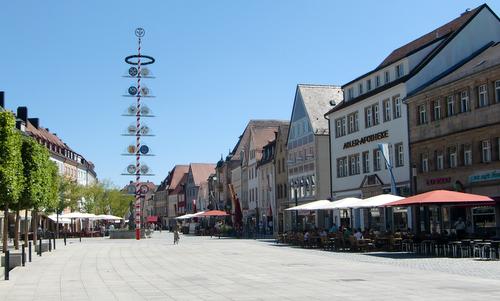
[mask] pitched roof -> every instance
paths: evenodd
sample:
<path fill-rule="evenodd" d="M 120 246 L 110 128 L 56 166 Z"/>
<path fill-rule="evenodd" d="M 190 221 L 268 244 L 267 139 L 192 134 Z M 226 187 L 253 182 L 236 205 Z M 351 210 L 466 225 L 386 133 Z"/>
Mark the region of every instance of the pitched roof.
<path fill-rule="evenodd" d="M 187 173 L 184 173 L 177 184 L 174 188 L 172 192 L 169 193 L 172 194 L 177 194 L 181 193 L 183 188 L 182 185 L 186 183 L 188 175 Z"/>
<path fill-rule="evenodd" d="M 428 82 L 422 87 L 407 97 L 414 96 L 461 79 L 485 70 L 491 68 L 500 66 L 500 43 L 497 42 L 475 53 L 470 57 L 463 61 L 462 64 L 451 70 L 443 76 L 434 79 Z"/>
<path fill-rule="evenodd" d="M 324 114 L 336 105 L 343 99 L 343 94 L 341 89 L 339 86 L 331 85 L 319 85 L 299 84 L 297 87 L 297 93 L 299 93 L 302 99 L 314 133 L 317 134 L 328 134 L 328 121 L 324 118 Z"/>
<path fill-rule="evenodd" d="M 202 182 L 207 181 L 207 180 L 210 175 L 211 174 L 215 172 L 215 170 L 216 164 L 208 163 L 191 163 L 190 166 L 190 170 L 193 176 L 193 179 L 196 186 L 199 186 Z"/>
<path fill-rule="evenodd" d="M 175 189 L 175 187 L 179 184 L 181 180 L 184 175 L 185 174 L 189 172 L 189 165 L 175 165 L 171 172 L 169 174 L 168 187 L 169 185 L 170 189 Z"/>
<path fill-rule="evenodd" d="M 256 128 L 251 130 L 251 136 L 252 142 L 254 149 L 261 150 L 262 150 L 265 145 L 274 140 L 275 140 L 276 135 L 274 134 L 278 131 L 278 127 L 274 128 L 273 127 L 269 128 Z M 255 156 L 257 161 L 261 159 L 262 156 L 262 152 L 258 151 L 260 152 L 256 152 Z"/>
<path fill-rule="evenodd" d="M 42 127 L 37 128 L 31 124 L 32 123 L 28 121 L 26 127 L 26 131 L 30 133 L 33 137 L 40 138 L 60 147 L 69 150 L 74 151 L 56 135 L 52 133 L 47 129 Z"/>
<path fill-rule="evenodd" d="M 382 62 L 377 68 L 381 68 L 389 65 L 419 50 L 424 47 L 433 43 L 452 33 L 461 27 L 478 11 L 483 7 L 483 5 L 471 10 L 469 10 L 461 14 L 460 16 L 436 29 L 410 42 L 405 45 L 398 48 L 391 52 Z"/>
<path fill-rule="evenodd" d="M 248 145 L 250 136 L 250 129 L 261 128 L 272 128 L 277 129 L 279 126 L 288 124 L 290 121 L 276 120 L 250 120 L 244 130 L 242 134 L 239 138 L 237 143 L 233 149 L 231 153 L 231 160 L 241 160 L 240 155 L 241 150 Z"/>

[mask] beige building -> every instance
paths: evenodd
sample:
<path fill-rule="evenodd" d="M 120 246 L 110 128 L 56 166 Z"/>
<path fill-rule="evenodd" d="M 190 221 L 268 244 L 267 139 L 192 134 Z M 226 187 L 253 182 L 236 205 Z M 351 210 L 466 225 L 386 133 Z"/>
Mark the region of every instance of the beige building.
<path fill-rule="evenodd" d="M 482 49 L 470 57 L 450 73 L 409 96 L 406 101 L 409 113 L 409 136 L 412 164 L 417 168 L 416 189 L 418 193 L 438 189 L 456 190 L 477 194 L 487 195 L 500 202 L 500 44 L 494 44 Z M 500 208 L 496 208 L 497 219 L 495 223 L 495 207 L 482 207 L 480 208 L 444 208 L 443 213 L 437 208 L 426 208 L 423 212 L 425 222 L 421 230 L 428 231 L 433 221 L 443 219 L 443 227 L 449 231 L 454 221 L 461 217 L 468 221 L 469 231 L 494 233 L 495 227 L 500 225 Z"/>
<path fill-rule="evenodd" d="M 287 142 L 289 127 L 289 125 L 283 125 L 279 127 L 276 139 L 275 164 L 275 178 L 276 210 L 277 215 L 276 216 L 276 230 L 278 233 L 282 233 L 284 228 L 291 228 L 291 224 L 285 227 L 283 213 L 288 203 L 288 171 L 286 167 L 287 165 Z"/>

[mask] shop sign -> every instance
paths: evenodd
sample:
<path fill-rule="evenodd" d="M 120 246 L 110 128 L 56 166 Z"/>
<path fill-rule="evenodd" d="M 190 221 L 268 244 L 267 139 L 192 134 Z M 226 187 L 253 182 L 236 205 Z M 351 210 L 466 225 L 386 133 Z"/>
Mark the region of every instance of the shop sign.
<path fill-rule="evenodd" d="M 386 130 L 377 133 L 360 138 L 344 143 L 343 149 L 345 149 L 353 147 L 370 142 L 383 139 L 389 137 L 388 130 Z"/>
<path fill-rule="evenodd" d="M 469 182 L 471 183 L 482 182 L 487 181 L 500 180 L 500 170 L 490 170 L 492 171 L 487 171 L 469 176 Z"/>
<path fill-rule="evenodd" d="M 442 178 L 437 178 L 427 179 L 426 183 L 428 184 L 426 185 L 433 185 L 446 184 L 451 182 L 451 177 L 440 177 Z"/>

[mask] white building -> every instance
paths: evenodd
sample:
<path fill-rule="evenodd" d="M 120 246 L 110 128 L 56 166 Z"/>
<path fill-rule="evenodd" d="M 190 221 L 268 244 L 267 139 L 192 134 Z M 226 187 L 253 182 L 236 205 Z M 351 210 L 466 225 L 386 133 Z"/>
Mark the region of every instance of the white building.
<path fill-rule="evenodd" d="M 391 178 L 381 153 L 378 149 L 378 143 L 388 143 L 398 195 L 410 195 L 410 177 L 407 112 L 406 106 L 403 102 L 407 94 L 417 90 L 427 82 L 443 75 L 451 68 L 489 44 L 500 39 L 500 26 L 498 18 L 486 4 L 464 13 L 454 20 L 419 38 L 395 50 L 375 69 L 343 85 L 344 101 L 324 115 L 329 121 L 330 135 L 332 187 L 331 192 L 333 200 L 348 197 L 359 197 L 364 198 L 390 191 Z M 362 227 L 368 218 L 355 210 L 353 226 Z"/>
<path fill-rule="evenodd" d="M 324 114 L 342 100 L 342 92 L 339 86 L 325 85 L 298 85 L 296 91 L 288 136 L 287 148 L 288 156 L 287 166 L 290 195 L 288 207 L 316 200 L 330 198 L 330 168 L 329 145 L 329 133 L 328 122 L 324 119 Z M 291 212 L 285 210 L 285 224 L 294 226 L 295 222 L 287 222 L 295 217 Z M 325 221 L 323 216 L 316 216 L 316 220 L 305 222 L 323 226 Z"/>

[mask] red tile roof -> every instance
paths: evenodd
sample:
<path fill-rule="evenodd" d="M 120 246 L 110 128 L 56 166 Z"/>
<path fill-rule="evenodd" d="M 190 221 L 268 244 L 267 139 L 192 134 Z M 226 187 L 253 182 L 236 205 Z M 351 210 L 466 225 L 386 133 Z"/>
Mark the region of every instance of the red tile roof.
<path fill-rule="evenodd" d="M 67 145 L 57 136 L 46 129 L 42 127 L 36 128 L 28 121 L 26 127 L 26 131 L 36 138 L 40 138 L 41 139 L 49 142 L 62 148 L 73 151 L 72 150 L 68 145 Z"/>
<path fill-rule="evenodd" d="M 480 6 L 472 10 L 465 12 L 455 19 L 436 29 L 422 36 L 403 46 L 396 49 L 388 56 L 384 60 L 377 68 L 377 69 L 391 64 L 409 55 L 413 52 L 417 50 L 426 45 L 428 45 L 452 33 L 458 29 L 463 25 L 479 10 L 484 6 Z"/>
<path fill-rule="evenodd" d="M 255 156 L 257 161 L 261 159 L 262 155 L 261 151 L 265 145 L 274 140 L 275 140 L 275 134 L 278 130 L 278 127 L 274 127 L 272 128 L 256 128 L 251 130 L 251 136 L 253 147 L 257 151 Z"/>
<path fill-rule="evenodd" d="M 200 186 L 200 183 L 207 181 L 207 180 L 210 175 L 211 174 L 215 172 L 215 170 L 216 164 L 208 163 L 191 163 L 190 166 L 191 174 L 192 172 L 194 182 L 196 186 Z"/>
<path fill-rule="evenodd" d="M 170 174 L 169 182 L 168 183 L 169 189 L 174 190 L 181 182 L 181 181 L 185 174 L 189 173 L 189 165 L 176 165 L 172 170 Z"/>

